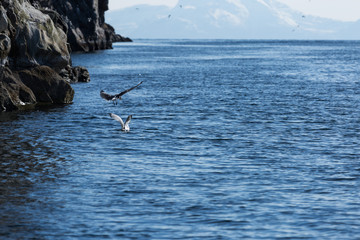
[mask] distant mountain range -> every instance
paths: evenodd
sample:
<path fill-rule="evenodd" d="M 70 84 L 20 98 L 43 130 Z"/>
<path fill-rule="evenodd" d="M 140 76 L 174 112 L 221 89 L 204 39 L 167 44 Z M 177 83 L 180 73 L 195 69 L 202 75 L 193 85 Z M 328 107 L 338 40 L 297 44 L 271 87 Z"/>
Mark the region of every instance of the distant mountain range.
<path fill-rule="evenodd" d="M 157 6 L 141 5 L 115 11 L 108 11 L 106 14 L 106 19 L 115 29 L 118 33 L 133 38 L 200 38 L 251 39 L 352 39 L 356 40 L 360 39 L 360 21 L 356 22 L 344 22 L 304 15 L 302 13 L 292 10 L 286 6 L 275 1 L 266 0 L 180 0 L 178 5 L 172 9 L 167 7 Z"/>

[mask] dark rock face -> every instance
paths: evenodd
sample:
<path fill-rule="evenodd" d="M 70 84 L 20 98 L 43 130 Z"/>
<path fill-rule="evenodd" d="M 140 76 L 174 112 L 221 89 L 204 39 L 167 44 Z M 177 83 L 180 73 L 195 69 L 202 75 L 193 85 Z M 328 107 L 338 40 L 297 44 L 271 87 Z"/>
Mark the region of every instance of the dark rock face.
<path fill-rule="evenodd" d="M 13 1 L 7 0 L 3 0 L 1 4 L 5 5 L 8 21 L 8 31 L 4 30 L 4 34 L 8 36 L 11 40 L 11 48 L 9 54 L 8 54 L 10 65 L 19 68 L 33 67 L 40 65 L 46 65 L 58 71 L 70 64 L 70 53 L 65 40 L 66 38 L 66 33 L 61 29 L 56 27 L 49 15 L 44 14 L 25 0 L 17 0 Z"/>
<path fill-rule="evenodd" d="M 0 33 L 0 65 L 3 66 L 7 64 L 8 60 L 8 55 L 10 51 L 11 47 L 11 41 L 9 37 L 5 34 L 4 33 Z"/>
<path fill-rule="evenodd" d="M 56 72 L 48 66 L 42 65 L 43 66 L 38 66 L 21 70 L 11 70 L 7 67 L 0 67 L 0 111 L 9 111 L 31 107 L 37 103 L 46 103 L 51 104 L 55 103 L 60 104 L 71 103 L 74 96 L 74 91 L 68 82 L 67 82 Z"/>
<path fill-rule="evenodd" d="M 69 103 L 73 101 L 74 92 L 69 83 L 78 82 L 90 82 L 89 72 L 84 67 L 72 67 L 70 54 L 72 50 L 87 52 L 102 49 L 112 48 L 112 41 L 132 41 L 116 34 L 112 27 L 105 23 L 104 14 L 108 7 L 108 0 L 0 0 L 0 111 L 8 111 L 25 108 L 38 103 Z"/>
<path fill-rule="evenodd" d="M 58 73 L 65 68 L 70 68 L 71 64 L 70 51 L 67 44 L 66 24 L 62 24 L 60 16 L 56 13 L 50 14 L 46 14 L 32 6 L 28 0 L 0 0 L 0 111 L 8 111 L 25 108 L 39 102 L 54 103 L 68 103 L 72 101 L 74 95 L 74 91 L 69 84 Z M 59 18 L 55 22 L 51 19 Z"/>
<path fill-rule="evenodd" d="M 18 72 L 19 75 L 22 82 L 31 89 L 35 96 L 38 102 L 47 103 L 71 103 L 74 95 L 74 91 L 71 87 L 60 75 L 55 72 L 50 68 L 46 66 L 39 66 L 28 70 L 22 70 Z"/>
<path fill-rule="evenodd" d="M 111 26 L 105 23 L 104 14 L 108 7 L 108 0 L 0 0 L 0 111 L 8 111 L 25 108 L 41 102 L 46 103 L 70 103 L 73 99 L 74 91 L 68 83 L 77 82 L 86 82 L 90 81 L 89 73 L 84 67 L 72 67 L 70 55 L 71 51 L 83 51 L 87 52 L 102 49 L 112 48 L 112 42 L 119 41 L 131 41 L 131 39 L 117 35 Z"/>
<path fill-rule="evenodd" d="M 103 26 L 103 27 L 108 35 L 109 33 L 108 38 L 113 42 L 132 42 L 132 40 L 130 38 L 121 36 L 121 35 L 115 33 L 115 32 L 114 28 L 110 25 L 105 23 Z"/>
<path fill-rule="evenodd" d="M 69 67 L 64 69 L 59 73 L 62 78 L 71 83 L 84 82 L 90 82 L 90 75 L 87 69 L 83 67 L 79 66 L 75 66 L 77 67 Z"/>
<path fill-rule="evenodd" d="M 29 0 L 35 5 L 41 6 L 44 9 L 50 9 L 58 12 L 61 16 L 65 16 L 64 19 L 68 29 L 67 34 L 69 43 L 71 47 L 72 51 L 83 51 L 87 52 L 96 50 L 112 48 L 112 42 L 117 41 L 132 41 L 129 39 L 116 34 L 113 28 L 105 22 L 104 14 L 108 9 L 108 0 Z"/>
<path fill-rule="evenodd" d="M 29 87 L 22 83 L 19 79 L 17 74 L 12 72 L 9 68 L 5 67 L 0 67 L 0 111 L 10 111 L 18 109 L 26 105 L 32 105 L 36 103 L 36 98 L 34 94 Z"/>

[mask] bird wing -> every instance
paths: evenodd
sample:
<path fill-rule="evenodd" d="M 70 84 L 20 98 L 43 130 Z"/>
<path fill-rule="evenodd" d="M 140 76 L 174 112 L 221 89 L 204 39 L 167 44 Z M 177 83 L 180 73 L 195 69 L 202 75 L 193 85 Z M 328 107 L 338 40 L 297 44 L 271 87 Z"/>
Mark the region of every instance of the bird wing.
<path fill-rule="evenodd" d="M 120 93 L 115 95 L 116 98 L 118 98 L 125 94 L 126 93 L 136 88 L 140 85 L 141 85 L 143 81 L 140 82 L 140 83 L 135 86 L 128 89 Z"/>
<path fill-rule="evenodd" d="M 112 113 L 109 113 L 109 114 L 111 117 L 112 118 L 117 121 L 121 123 L 122 128 L 126 127 L 125 126 L 123 121 L 120 116 L 117 115 Z"/>
<path fill-rule="evenodd" d="M 100 92 L 100 95 L 103 99 L 108 100 L 108 101 L 113 99 L 114 97 L 114 96 L 104 92 Z"/>
<path fill-rule="evenodd" d="M 128 126 L 130 124 L 132 117 L 132 115 L 129 115 L 125 122 L 125 126 Z"/>

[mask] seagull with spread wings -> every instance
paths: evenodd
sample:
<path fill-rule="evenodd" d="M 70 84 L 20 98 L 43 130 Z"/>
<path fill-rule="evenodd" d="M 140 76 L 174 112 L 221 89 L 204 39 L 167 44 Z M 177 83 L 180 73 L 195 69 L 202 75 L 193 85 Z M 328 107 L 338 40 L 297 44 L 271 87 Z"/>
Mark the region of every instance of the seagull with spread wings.
<path fill-rule="evenodd" d="M 135 86 L 121 92 L 121 93 L 113 95 L 111 94 L 106 93 L 104 90 L 101 90 L 100 93 L 101 98 L 106 99 L 104 100 L 111 101 L 109 100 L 113 101 L 114 104 L 117 104 L 117 101 L 118 99 L 121 100 L 121 96 L 130 91 L 136 88 L 144 82 L 142 80 L 140 83 Z"/>
<path fill-rule="evenodd" d="M 121 130 L 126 132 L 130 131 L 130 129 L 129 125 L 132 118 L 132 115 L 129 115 L 125 122 L 125 124 L 123 121 L 120 116 L 117 115 L 112 113 L 109 113 L 110 117 L 117 121 L 121 123 L 122 128 Z"/>

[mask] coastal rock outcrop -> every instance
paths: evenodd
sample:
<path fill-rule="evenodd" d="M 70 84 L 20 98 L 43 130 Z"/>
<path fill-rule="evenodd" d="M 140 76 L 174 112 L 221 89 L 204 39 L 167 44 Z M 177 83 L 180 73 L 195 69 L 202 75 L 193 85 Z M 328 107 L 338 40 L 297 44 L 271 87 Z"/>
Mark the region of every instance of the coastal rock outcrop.
<path fill-rule="evenodd" d="M 18 1 L 13 1 L 14 5 L 11 9 L 11 11 L 15 15 L 9 14 L 10 22 L 15 29 L 16 36 L 11 36 L 13 40 L 12 52 L 9 56 L 14 65 L 18 67 L 32 67 L 40 65 L 46 65 L 58 71 L 70 64 L 70 55 L 67 43 L 64 39 L 66 39 L 66 33 L 60 28 L 56 27 L 50 16 L 41 12 L 26 1 L 24 1 L 20 4 L 16 4 Z"/>
<path fill-rule="evenodd" d="M 0 111 L 7 111 L 19 109 L 39 103 L 71 103 L 75 92 L 69 84 L 75 82 L 90 82 L 89 72 L 83 67 L 73 67 L 70 55 L 71 51 L 80 51 L 87 52 L 102 49 L 112 48 L 112 41 L 132 41 L 114 33 L 114 28 L 105 23 L 105 12 L 108 8 L 108 0 L 0 0 Z"/>
<path fill-rule="evenodd" d="M 68 29 L 67 34 L 69 43 L 71 47 L 72 51 L 82 51 L 87 52 L 97 50 L 112 48 L 112 42 L 121 41 L 131 41 L 131 39 L 123 37 L 115 33 L 114 29 L 105 22 L 105 13 L 108 9 L 108 0 L 30 0 L 34 5 L 38 6 L 45 11 L 52 10 L 58 12 L 61 16 L 65 16 L 63 19 Z"/>
<path fill-rule="evenodd" d="M 27 105 L 34 105 L 36 102 L 36 97 L 29 87 L 28 87 L 21 81 L 16 73 L 14 73 L 7 67 L 0 66 L 0 111 L 9 111 L 16 110 L 23 107 Z"/>
<path fill-rule="evenodd" d="M 1 0 L 0 5 L 0 58 L 1 62 L 0 67 L 0 110 L 7 111 L 18 109 L 40 102 L 51 103 L 68 103 L 72 101 L 74 92 L 69 83 L 64 80 L 59 74 L 62 69 L 69 68 L 71 64 L 70 51 L 66 42 L 67 37 L 65 29 L 60 26 L 58 22 L 54 22 L 50 16 L 37 9 L 27 0 Z"/>
<path fill-rule="evenodd" d="M 74 91 L 70 85 L 62 77 L 47 66 L 38 66 L 31 69 L 27 69 L 19 71 L 18 73 L 21 80 L 27 87 L 29 87 L 36 97 L 36 101 L 44 103 L 59 103 L 57 104 L 66 103 L 71 103 L 74 95 Z"/>
<path fill-rule="evenodd" d="M 75 66 L 77 67 L 68 67 L 64 69 L 59 73 L 61 77 L 62 77 L 68 82 L 74 83 L 81 82 L 90 82 L 90 76 L 88 71 L 86 68 L 79 66 Z"/>

